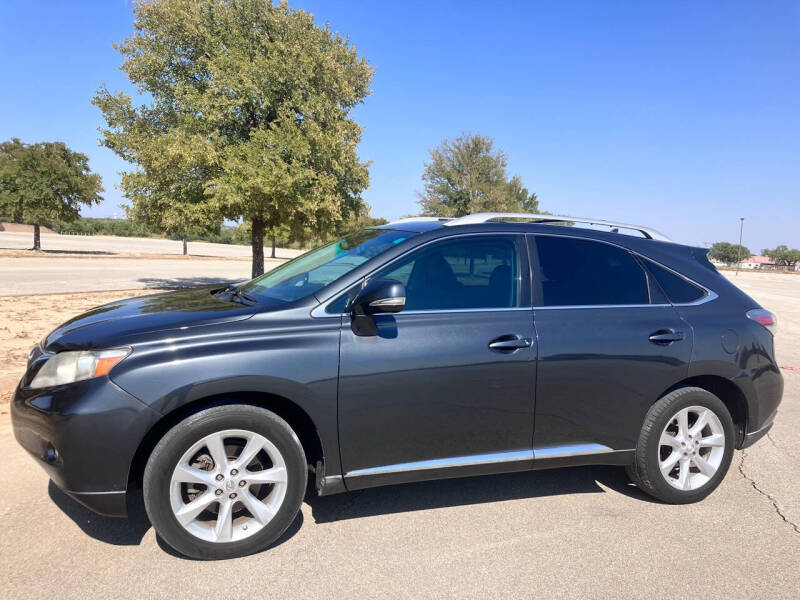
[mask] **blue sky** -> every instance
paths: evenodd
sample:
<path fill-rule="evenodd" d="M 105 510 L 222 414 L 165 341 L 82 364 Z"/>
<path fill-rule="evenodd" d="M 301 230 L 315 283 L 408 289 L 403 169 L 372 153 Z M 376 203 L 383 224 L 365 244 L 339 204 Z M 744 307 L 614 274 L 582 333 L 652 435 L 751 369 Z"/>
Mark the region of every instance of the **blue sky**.
<path fill-rule="evenodd" d="M 292 2 L 347 36 L 376 69 L 372 95 L 353 114 L 365 129 L 360 155 L 371 162 L 371 184 L 365 195 L 374 215 L 392 218 L 417 211 L 416 197 L 427 149 L 466 130 L 491 136 L 508 155 L 510 174 L 519 174 L 539 196 L 541 208 L 552 212 L 648 224 L 681 242 L 697 244 L 721 240 L 736 241 L 740 216 L 746 218 L 744 242 L 753 250 L 782 243 L 800 248 L 800 2 L 406 2 L 305 0 Z M 127 165 L 98 145 L 99 112 L 89 101 L 102 81 L 112 89 L 130 90 L 111 42 L 123 40 L 132 30 L 132 13 L 127 0 L 61 1 L 5 0 L 0 7 L 0 140 L 16 136 L 26 141 L 61 140 L 90 156 L 92 168 L 104 177 L 106 202 L 83 213 L 89 216 L 121 215 L 117 173 Z"/>

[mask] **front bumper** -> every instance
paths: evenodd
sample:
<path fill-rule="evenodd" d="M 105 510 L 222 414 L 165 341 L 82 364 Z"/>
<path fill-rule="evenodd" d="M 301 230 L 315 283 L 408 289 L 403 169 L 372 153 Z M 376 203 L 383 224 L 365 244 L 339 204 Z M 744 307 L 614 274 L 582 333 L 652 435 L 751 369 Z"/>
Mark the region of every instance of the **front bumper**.
<path fill-rule="evenodd" d="M 20 383 L 12 400 L 10 411 L 15 437 L 22 447 L 43 467 L 55 484 L 71 496 L 95 512 L 109 516 L 125 516 L 128 479 L 135 452 L 146 434 L 159 417 L 157 413 L 117 386 L 105 376 L 54 388 L 31 390 Z"/>

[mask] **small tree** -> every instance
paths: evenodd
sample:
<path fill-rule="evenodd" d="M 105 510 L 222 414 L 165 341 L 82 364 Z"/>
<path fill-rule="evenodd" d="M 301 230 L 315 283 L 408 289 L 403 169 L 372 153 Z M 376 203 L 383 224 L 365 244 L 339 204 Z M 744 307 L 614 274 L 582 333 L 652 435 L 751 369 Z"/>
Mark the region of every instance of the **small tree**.
<path fill-rule="evenodd" d="M 796 249 L 790 249 L 785 245 L 780 245 L 773 249 L 762 249 L 762 255 L 768 257 L 777 265 L 793 267 L 800 259 L 800 250 Z"/>
<path fill-rule="evenodd" d="M 751 256 L 750 250 L 746 247 L 726 242 L 718 242 L 713 244 L 709 252 L 709 256 L 713 259 L 726 264 L 732 264 Z"/>
<path fill-rule="evenodd" d="M 438 146 L 430 151 L 430 161 L 426 163 L 423 175 L 424 191 L 419 201 L 423 214 L 447 217 L 457 217 L 476 212 L 534 212 L 538 210 L 538 199 L 535 193 L 530 193 L 524 186 L 519 176 L 514 176 L 509 180 L 506 173 L 507 159 L 503 151 L 494 149 L 494 140 L 482 135 L 463 134 L 452 140 L 445 140 Z"/>
<path fill-rule="evenodd" d="M 535 213 L 539 213 L 539 204 L 537 194 L 529 191 L 524 185 L 520 176 L 516 175 L 511 178 L 508 184 L 508 192 L 513 201 L 518 204 L 522 212 Z"/>
<path fill-rule="evenodd" d="M 336 224 L 366 210 L 360 194 L 368 184 L 368 167 L 356 155 L 362 128 L 349 117 L 350 110 L 368 96 L 373 70 L 346 40 L 326 27 L 316 27 L 312 15 L 269 0 L 141 0 L 135 3 L 135 33 L 117 48 L 124 57 L 123 70 L 151 102 L 134 108 L 131 97 L 101 88 L 94 101 L 102 111 L 109 126 L 103 130 L 104 143 L 122 157 L 139 166 L 139 172 L 123 174 L 123 189 L 128 189 L 128 180 L 141 173 L 143 196 L 132 196 L 135 210 L 142 197 L 163 193 L 158 205 L 164 207 L 177 190 L 192 189 L 180 202 L 196 207 L 187 213 L 213 219 L 214 215 L 251 223 L 252 276 L 263 274 L 263 245 L 265 234 L 284 225 L 296 233 L 306 228 L 321 232 L 335 228 Z M 168 176 L 168 187 L 158 180 L 158 171 Z M 169 169 L 154 169 L 153 165 L 169 162 Z"/>
<path fill-rule="evenodd" d="M 161 232 L 172 238 L 181 240 L 183 256 L 188 254 L 187 241 L 189 237 L 218 232 L 222 221 L 221 216 L 205 203 L 203 191 L 198 182 L 191 179 L 185 180 L 179 176 L 176 169 L 161 165 L 159 159 L 153 160 L 142 157 L 139 162 L 140 167 L 137 171 L 123 174 L 121 186 L 125 194 L 132 202 L 132 206 L 125 208 L 128 218 L 143 225 L 149 230 Z"/>
<path fill-rule="evenodd" d="M 49 142 L 26 144 L 16 138 L 0 143 L 0 213 L 9 214 L 15 222 L 32 224 L 34 228 L 33 250 L 41 250 L 40 226 L 54 220 L 71 222 L 79 218 L 81 205 L 91 205 L 103 200 L 99 193 L 103 191 L 100 175 L 91 173 L 87 155 L 70 150 L 63 142 Z"/>

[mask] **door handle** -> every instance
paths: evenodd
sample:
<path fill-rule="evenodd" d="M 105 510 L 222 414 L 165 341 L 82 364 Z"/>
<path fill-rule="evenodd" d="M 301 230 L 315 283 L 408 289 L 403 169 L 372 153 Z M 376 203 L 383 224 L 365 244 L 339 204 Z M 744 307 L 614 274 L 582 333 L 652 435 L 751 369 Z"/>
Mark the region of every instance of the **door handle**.
<path fill-rule="evenodd" d="M 667 345 L 674 342 L 683 340 L 684 336 L 683 332 L 677 331 L 670 329 L 663 329 L 652 333 L 649 337 L 649 341 L 654 342 L 652 343 Z"/>
<path fill-rule="evenodd" d="M 530 338 L 523 338 L 515 336 L 502 336 L 489 343 L 488 347 L 493 350 L 504 351 L 508 352 L 530 347 L 532 342 Z"/>

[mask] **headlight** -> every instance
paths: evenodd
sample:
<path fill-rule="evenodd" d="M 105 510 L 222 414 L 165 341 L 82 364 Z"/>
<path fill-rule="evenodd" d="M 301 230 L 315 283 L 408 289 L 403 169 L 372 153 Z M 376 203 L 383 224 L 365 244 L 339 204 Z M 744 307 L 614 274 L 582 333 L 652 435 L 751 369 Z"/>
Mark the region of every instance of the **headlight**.
<path fill-rule="evenodd" d="M 47 360 L 35 376 L 29 386 L 31 388 L 40 388 L 61 385 L 100 376 L 106 375 L 113 367 L 130 353 L 130 348 L 95 351 L 66 351 L 57 353 Z"/>

